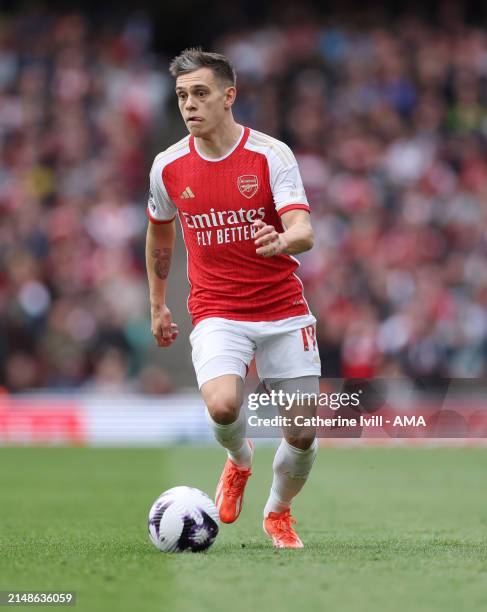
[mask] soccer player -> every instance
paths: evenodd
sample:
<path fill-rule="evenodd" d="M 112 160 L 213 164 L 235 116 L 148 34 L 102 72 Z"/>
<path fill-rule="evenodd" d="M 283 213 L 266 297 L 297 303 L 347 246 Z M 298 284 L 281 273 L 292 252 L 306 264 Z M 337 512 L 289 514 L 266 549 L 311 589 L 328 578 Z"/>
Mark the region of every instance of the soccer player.
<path fill-rule="evenodd" d="M 258 375 L 268 389 L 317 393 L 321 368 L 315 333 L 316 321 L 304 299 L 302 284 L 295 272 L 299 264 L 293 256 L 313 247 L 313 233 L 309 217 L 309 207 L 295 157 L 287 145 L 271 137 L 236 123 L 231 110 L 237 96 L 235 71 L 226 56 L 192 48 L 184 51 L 171 62 L 170 71 L 175 78 L 175 88 L 181 114 L 189 132 L 186 137 L 156 156 L 151 170 L 146 255 L 150 292 L 152 332 L 159 346 L 168 348 L 177 337 L 178 329 L 166 304 L 166 285 L 175 239 L 175 217 L 179 218 L 187 251 L 190 288 L 188 306 L 194 327 L 190 336 L 193 362 L 199 387 L 207 409 L 207 417 L 216 439 L 227 451 L 228 457 L 216 491 L 216 503 L 222 522 L 233 523 L 241 513 L 244 490 L 251 471 L 253 448 L 246 436 L 243 402 L 244 379 L 254 354 Z M 317 444 L 314 433 L 303 435 L 285 431 L 273 463 L 274 477 L 269 497 L 264 509 L 264 530 L 277 548 L 302 548 L 303 544 L 294 529 L 290 509 L 292 501 L 306 482 L 316 455 Z"/>

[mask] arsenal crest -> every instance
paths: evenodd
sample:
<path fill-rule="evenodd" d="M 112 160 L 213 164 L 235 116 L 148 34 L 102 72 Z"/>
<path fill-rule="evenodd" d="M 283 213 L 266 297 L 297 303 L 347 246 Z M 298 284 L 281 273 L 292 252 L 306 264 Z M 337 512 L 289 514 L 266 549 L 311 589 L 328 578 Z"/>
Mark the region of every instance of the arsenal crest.
<path fill-rule="evenodd" d="M 257 175 L 243 175 L 238 177 L 237 181 L 237 185 L 239 190 L 242 195 L 248 199 L 252 198 L 256 193 L 259 187 Z"/>

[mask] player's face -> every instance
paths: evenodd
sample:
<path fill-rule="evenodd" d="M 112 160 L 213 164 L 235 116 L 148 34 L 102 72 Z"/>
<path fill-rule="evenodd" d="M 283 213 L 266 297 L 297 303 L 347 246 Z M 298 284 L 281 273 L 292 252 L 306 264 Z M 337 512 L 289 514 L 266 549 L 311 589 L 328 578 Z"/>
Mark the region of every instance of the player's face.
<path fill-rule="evenodd" d="M 235 87 L 225 87 L 217 81 L 213 72 L 208 68 L 202 68 L 191 73 L 179 76 L 176 81 L 176 91 L 180 111 L 190 133 L 195 136 L 200 137 L 210 133 L 224 120 L 226 113 L 231 106 L 235 97 Z"/>

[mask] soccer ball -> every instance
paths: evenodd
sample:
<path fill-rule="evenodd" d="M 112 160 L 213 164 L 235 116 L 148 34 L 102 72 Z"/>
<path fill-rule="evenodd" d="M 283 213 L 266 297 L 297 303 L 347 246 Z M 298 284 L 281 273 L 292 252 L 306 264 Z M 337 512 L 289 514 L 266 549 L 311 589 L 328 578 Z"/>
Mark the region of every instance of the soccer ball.
<path fill-rule="evenodd" d="M 208 495 L 198 489 L 186 486 L 177 486 L 166 491 L 159 496 L 150 509 L 148 522 L 149 536 L 152 543 L 162 552 L 180 552 L 187 551 L 198 552 L 209 548 L 216 539 L 220 524 L 218 511 L 215 505 Z"/>

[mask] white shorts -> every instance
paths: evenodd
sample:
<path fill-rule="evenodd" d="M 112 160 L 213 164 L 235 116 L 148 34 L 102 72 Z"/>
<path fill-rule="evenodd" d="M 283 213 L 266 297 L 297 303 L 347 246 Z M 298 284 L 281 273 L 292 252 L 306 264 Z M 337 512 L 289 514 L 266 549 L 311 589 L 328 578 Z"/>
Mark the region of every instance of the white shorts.
<path fill-rule="evenodd" d="M 192 357 L 199 388 L 207 381 L 226 374 L 235 374 L 245 379 L 250 362 L 255 355 L 257 372 L 261 380 L 272 378 L 295 378 L 303 376 L 321 376 L 321 365 L 316 337 L 316 318 L 309 314 L 275 321 L 261 322 L 236 321 L 218 317 L 207 318 L 197 324 L 190 335 L 190 341 L 192 348 Z"/>

